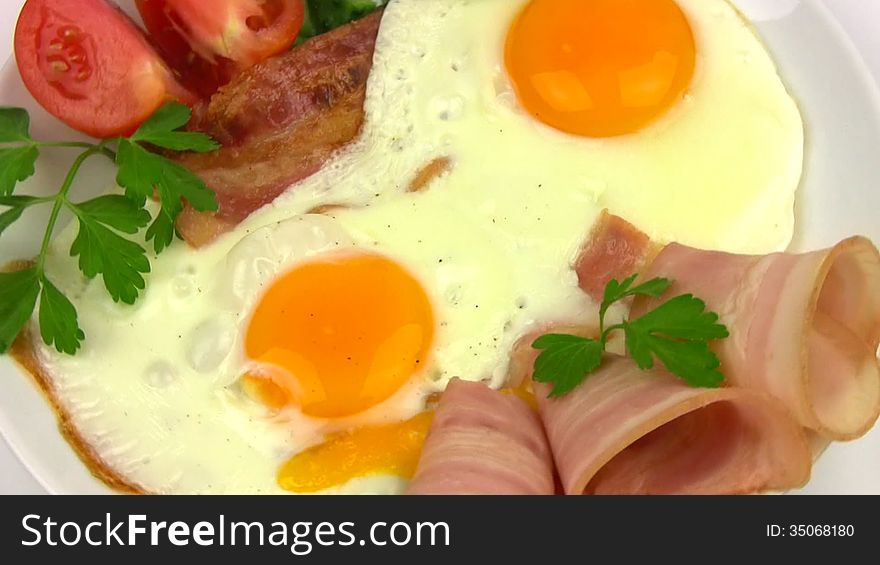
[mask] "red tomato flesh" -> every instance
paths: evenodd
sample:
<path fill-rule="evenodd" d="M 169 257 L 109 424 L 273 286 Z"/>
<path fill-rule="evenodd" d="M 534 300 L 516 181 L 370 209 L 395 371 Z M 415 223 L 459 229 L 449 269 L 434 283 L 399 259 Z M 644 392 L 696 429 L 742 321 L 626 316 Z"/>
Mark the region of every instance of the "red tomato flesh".
<path fill-rule="evenodd" d="M 17 22 L 14 43 L 15 55 L 20 74 L 30 93 L 45 109 L 71 127 L 94 137 L 105 138 L 129 135 L 160 106 L 171 99 L 192 104 L 196 98 L 176 81 L 172 73 L 131 20 L 115 7 L 102 0 L 27 0 Z"/>
<path fill-rule="evenodd" d="M 204 97 L 210 96 L 221 86 L 229 82 L 237 73 L 289 48 L 297 37 L 304 18 L 303 0 L 218 0 L 209 2 L 202 0 L 137 0 L 136 4 L 153 42 L 184 84 Z"/>

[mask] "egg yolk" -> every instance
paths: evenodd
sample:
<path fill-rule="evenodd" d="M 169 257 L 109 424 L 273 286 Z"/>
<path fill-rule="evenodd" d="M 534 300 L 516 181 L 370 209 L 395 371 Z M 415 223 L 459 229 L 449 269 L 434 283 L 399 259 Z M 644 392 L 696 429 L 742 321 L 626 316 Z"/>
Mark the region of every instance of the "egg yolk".
<path fill-rule="evenodd" d="M 637 132 L 662 115 L 682 97 L 693 77 L 696 57 L 694 36 L 685 15 L 673 0 L 532 0 L 526 6 L 509 30 L 506 43 L 506 65 L 519 99 L 524 108 L 539 120 L 557 129 L 581 136 L 608 137 Z"/>
<path fill-rule="evenodd" d="M 360 412 L 388 398 L 425 364 L 432 344 L 434 325 L 432 307 L 422 286 L 398 263 L 377 255 L 341 255 L 301 265 L 277 279 L 263 296 L 253 314 L 246 335 L 246 355 L 260 367 L 246 377 L 245 383 L 250 390 L 259 389 L 258 397 L 272 408 L 295 404 L 307 415 L 329 418 L 343 417 Z"/>
<path fill-rule="evenodd" d="M 433 417 L 433 412 L 424 412 L 404 422 L 383 426 L 361 428 L 333 436 L 323 443 L 308 449 L 294 456 L 283 465 L 277 476 L 278 484 L 285 490 L 301 493 L 315 492 L 343 484 L 354 478 L 379 474 L 397 475 L 408 480 L 415 473 L 422 447 Z"/>

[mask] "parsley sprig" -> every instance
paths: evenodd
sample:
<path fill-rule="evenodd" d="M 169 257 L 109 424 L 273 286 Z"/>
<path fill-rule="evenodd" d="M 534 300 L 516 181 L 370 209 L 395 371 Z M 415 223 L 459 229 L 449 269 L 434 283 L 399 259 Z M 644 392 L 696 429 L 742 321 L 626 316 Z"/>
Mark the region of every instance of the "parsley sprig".
<path fill-rule="evenodd" d="M 53 284 L 46 271 L 46 259 L 58 219 L 63 209 L 71 212 L 78 224 L 78 233 L 70 248 L 70 255 L 77 258 L 80 271 L 89 279 L 101 276 L 105 288 L 115 302 L 133 304 L 145 287 L 145 276 L 151 268 L 146 249 L 130 238 L 147 226 L 145 239 L 152 242 L 155 253 L 159 254 L 172 243 L 176 235 L 174 220 L 183 208 L 183 198 L 199 211 L 215 211 L 218 207 L 215 195 L 198 177 L 180 165 L 149 149 L 156 148 L 174 151 L 208 152 L 219 148 L 218 144 L 204 134 L 179 131 L 190 119 L 190 109 L 178 103 L 169 103 L 158 110 L 130 137 L 104 140 L 95 144 L 86 142 L 41 142 L 31 138 L 29 114 L 22 108 L 0 108 L 0 205 L 8 208 L 0 214 L 0 235 L 30 208 L 42 204 L 53 205 L 39 253 L 29 268 L 9 273 L 0 273 L 0 353 L 6 352 L 33 314 L 39 299 L 39 328 L 44 342 L 67 354 L 76 354 L 86 336 L 79 326 L 76 309 L 67 297 Z M 33 175 L 41 149 L 47 147 L 82 148 L 56 195 L 41 197 L 14 194 L 16 185 Z M 117 182 L 125 194 L 108 194 L 83 202 L 74 202 L 70 195 L 71 187 L 84 162 L 94 155 L 102 155 L 114 161 L 118 167 Z M 147 200 L 156 195 L 162 207 L 154 219 L 146 208 Z"/>
<path fill-rule="evenodd" d="M 656 278 L 634 287 L 637 275 L 633 275 L 621 282 L 612 279 L 606 286 L 599 314 L 599 339 L 593 339 L 567 334 L 546 334 L 534 341 L 531 347 L 542 350 L 534 363 L 534 381 L 553 384 L 549 397 L 563 396 L 578 386 L 601 365 L 609 338 L 615 331 L 624 331 L 626 350 L 642 370 L 652 369 L 656 358 L 673 374 L 695 387 L 719 387 L 725 378 L 719 370 L 720 361 L 709 347 L 709 341 L 729 337 L 728 329 L 718 322 L 718 315 L 707 311 L 704 302 L 690 294 L 679 295 L 668 300 L 634 320 L 625 320 L 609 327 L 605 327 L 605 316 L 612 305 L 630 297 L 641 296 L 658 298 L 669 290 L 672 280 Z"/>

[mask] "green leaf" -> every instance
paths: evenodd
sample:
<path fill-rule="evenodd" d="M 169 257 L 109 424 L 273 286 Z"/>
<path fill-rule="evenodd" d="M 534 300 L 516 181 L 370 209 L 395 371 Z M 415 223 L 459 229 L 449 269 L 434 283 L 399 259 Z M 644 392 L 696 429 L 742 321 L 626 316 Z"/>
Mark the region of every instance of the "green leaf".
<path fill-rule="evenodd" d="M 70 256 L 79 256 L 79 268 L 87 278 L 92 278 L 102 274 L 105 287 L 114 301 L 132 304 L 138 299 L 139 291 L 145 288 L 144 274 L 150 272 L 150 264 L 142 247 L 136 243 L 124 238 L 89 216 L 81 213 L 77 216 L 79 220 L 79 232 L 70 249 Z"/>
<path fill-rule="evenodd" d="M 133 142 L 141 142 L 176 151 L 185 151 L 208 152 L 218 149 L 220 145 L 204 133 L 175 131 L 184 126 L 189 122 L 191 115 L 190 109 L 182 104 L 173 102 L 165 105 L 155 112 L 129 139 Z"/>
<path fill-rule="evenodd" d="M 29 207 L 43 202 L 43 200 L 32 196 L 16 195 L 12 196 L 0 196 L 0 206 L 7 206 L 11 208 L 1 213 L 0 214 L 0 235 L 16 221 L 20 218 L 23 212 Z"/>
<path fill-rule="evenodd" d="M 387 0 L 306 0 L 306 9 L 305 20 L 297 40 L 297 44 L 308 38 L 322 34 L 367 15 L 378 8 L 387 4 Z"/>
<path fill-rule="evenodd" d="M 101 274 L 106 289 L 114 301 L 133 304 L 145 286 L 144 274 L 150 272 L 150 263 L 142 246 L 120 234 L 135 234 L 148 225 L 147 234 L 157 252 L 164 250 L 173 240 L 175 233 L 174 222 L 186 199 L 198 211 L 214 211 L 218 209 L 216 196 L 198 177 L 180 165 L 160 155 L 149 152 L 145 146 L 184 151 L 212 151 L 219 146 L 208 136 L 200 133 L 180 131 L 192 117 L 190 109 L 180 104 L 172 103 L 159 108 L 130 138 L 117 139 L 116 161 L 118 166 L 117 183 L 125 189 L 125 196 L 105 195 L 77 205 L 67 200 L 67 194 L 82 163 L 92 155 L 105 151 L 105 142 L 90 146 L 77 158 L 55 198 L 38 198 L 12 195 L 17 184 L 34 174 L 40 144 L 30 138 L 28 112 L 18 108 L 0 108 L 0 186 L 0 206 L 10 207 L 0 211 L 0 235 L 23 215 L 24 210 L 33 205 L 50 201 L 65 205 L 75 213 L 80 228 L 70 250 L 70 255 L 78 258 L 79 268 L 86 277 L 94 278 Z M 39 321 L 43 340 L 60 351 L 72 354 L 78 350 L 84 337 L 73 304 L 46 278 L 42 268 L 45 258 L 45 248 L 35 263 L 39 266 L 18 273 L 0 274 L 0 346 L 6 351 L 32 314 L 38 297 L 40 301 Z M 161 200 L 161 210 L 150 226 L 151 216 L 144 206 L 155 194 Z M 53 232 L 58 214 L 53 214 L 45 230 L 46 238 Z M 59 143 L 54 145 L 83 146 L 79 143 Z"/>
<path fill-rule="evenodd" d="M 638 275 L 633 275 L 621 282 L 613 279 L 606 285 L 603 300 L 603 305 L 606 309 L 612 304 L 630 296 L 641 296 L 658 297 L 667 291 L 673 282 L 664 278 L 655 278 L 633 288 L 632 285 L 635 281 Z"/>
<path fill-rule="evenodd" d="M 691 386 L 696 387 L 717 388 L 724 382 L 725 378 L 723 374 L 717 370 L 720 366 L 720 360 L 710 349 L 708 343 L 704 341 L 693 341 L 681 342 L 662 339 L 651 336 L 657 342 L 652 345 L 655 354 L 670 372 L 682 378 Z"/>
<path fill-rule="evenodd" d="M 309 39 L 319 34 L 311 17 L 308 0 L 304 4 L 304 20 L 294 45 L 297 46 Z"/>
<path fill-rule="evenodd" d="M 33 313 L 40 290 L 40 283 L 36 266 L 31 268 L 10 273 L 0 273 L 0 353 L 7 352 L 16 338 L 27 323 Z"/>
<path fill-rule="evenodd" d="M 715 312 L 706 312 L 706 306 L 704 302 L 690 294 L 675 297 L 665 302 L 629 324 L 633 329 L 642 333 L 658 333 L 673 338 L 692 340 L 709 340 L 725 338 L 729 335 L 727 328 L 718 322 L 719 317 Z"/>
<path fill-rule="evenodd" d="M 80 347 L 85 335 L 78 324 L 78 316 L 74 306 L 54 285 L 48 278 L 42 277 L 43 288 L 40 301 L 39 321 L 41 336 L 47 345 L 54 345 L 58 351 L 70 355 L 74 355 Z"/>
<path fill-rule="evenodd" d="M 134 141 L 145 141 L 152 135 L 156 133 L 162 133 L 179 129 L 187 124 L 191 116 L 191 109 L 185 105 L 178 102 L 169 102 L 164 105 L 154 112 L 138 129 L 130 138 Z"/>
<path fill-rule="evenodd" d="M 136 144 L 124 140 L 120 143 L 116 161 L 120 167 L 116 182 L 126 190 L 126 195 L 139 203 L 153 196 L 154 191 L 158 193 L 163 208 L 173 220 L 182 209 L 181 198 L 185 198 L 193 208 L 199 211 L 216 211 L 218 207 L 215 193 L 208 188 L 200 178 L 181 165 L 154 153 L 149 152 Z"/>
<path fill-rule="evenodd" d="M 17 147 L 0 148 L 0 196 L 10 195 L 14 191 L 15 185 L 19 182 L 23 181 L 33 175 L 35 171 L 35 163 L 39 155 L 39 151 L 35 145 L 25 145 Z"/>
<path fill-rule="evenodd" d="M 148 229 L 146 235 L 146 239 L 153 242 L 154 251 L 158 254 L 171 245 L 175 236 L 174 220 L 182 209 L 182 203 L 179 196 L 175 196 L 168 188 L 168 182 L 158 184 L 157 189 L 162 205 L 160 212 Z"/>
<path fill-rule="evenodd" d="M 194 209 L 201 211 L 216 211 L 218 207 L 215 193 L 208 188 L 201 179 L 184 167 L 159 155 L 149 152 L 136 144 L 124 140 L 120 143 L 116 161 L 119 165 L 117 183 L 126 189 L 126 196 L 139 203 L 156 193 L 160 199 L 162 210 L 148 230 L 146 236 L 148 241 L 153 241 L 155 252 L 160 254 L 174 239 L 174 221 L 182 209 L 182 199 L 186 199 Z"/>
<path fill-rule="evenodd" d="M 639 296 L 658 297 L 665 293 L 669 289 L 672 284 L 671 280 L 664 278 L 655 278 L 633 288 L 627 292 L 627 296 Z"/>
<path fill-rule="evenodd" d="M 554 385 L 549 397 L 558 397 L 567 394 L 583 382 L 591 372 L 595 371 L 601 364 L 604 347 L 602 342 L 577 336 L 561 334 L 547 334 L 540 337 L 532 344 L 533 348 L 542 350 L 535 362 L 533 380 Z"/>
<path fill-rule="evenodd" d="M 690 386 L 712 388 L 720 386 L 724 380 L 723 374 L 717 370 L 721 363 L 706 341 L 682 341 L 633 331 L 628 324 L 625 328 L 628 351 L 644 371 L 653 367 L 653 356 L 657 357 L 669 372 L 685 380 Z"/>
<path fill-rule="evenodd" d="M 146 232 L 146 241 L 153 241 L 154 250 L 156 254 L 162 253 L 174 241 L 175 233 L 174 223 L 168 213 L 163 208 L 157 215 L 155 219 Z"/>
<path fill-rule="evenodd" d="M 202 180 L 188 169 L 179 164 L 159 156 L 155 156 L 162 164 L 162 179 L 160 183 L 160 196 L 164 190 L 169 195 L 169 200 L 174 199 L 178 205 L 181 197 L 185 199 L 195 210 L 205 212 L 214 212 L 218 210 L 219 206 L 214 192 L 206 186 Z M 162 196 L 164 206 L 166 198 Z"/>
<path fill-rule="evenodd" d="M 635 274 L 620 282 L 615 279 L 609 281 L 605 289 L 602 303 L 600 307 L 600 319 L 604 324 L 604 319 L 608 309 L 615 303 L 628 297 L 633 296 L 640 296 L 659 297 L 668 290 L 673 281 L 663 278 L 655 278 L 633 288 L 632 286 L 639 275 Z"/>
<path fill-rule="evenodd" d="M 0 206 L 19 207 L 26 207 L 38 203 L 41 199 L 32 196 L 22 195 L 10 195 L 8 196 L 0 196 Z"/>
<path fill-rule="evenodd" d="M 29 132 L 29 116 L 26 110 L 22 108 L 10 107 L 0 107 L 0 143 L 19 142 L 25 142 L 32 141 Z"/>
<path fill-rule="evenodd" d="M 625 297 L 629 289 L 636 279 L 638 275 L 635 274 L 620 282 L 615 279 L 610 280 L 606 285 L 602 306 L 607 307 Z"/>
<path fill-rule="evenodd" d="M 536 339 L 532 346 L 543 351 L 535 361 L 533 377 L 536 381 L 555 384 L 550 396 L 561 396 L 574 389 L 601 364 L 607 338 L 613 332 L 623 328 L 628 353 L 643 371 L 654 368 L 655 358 L 660 360 L 669 372 L 685 380 L 689 385 L 699 387 L 718 387 L 724 382 L 724 375 L 719 371 L 720 361 L 709 346 L 709 341 L 728 337 L 727 328 L 718 322 L 718 314 L 706 311 L 705 302 L 687 293 L 668 300 L 634 321 L 624 321 L 605 330 L 599 341 L 565 334 L 548 334 Z M 634 287 L 638 275 L 633 275 L 621 281 L 611 280 L 606 286 L 600 311 L 600 327 L 604 327 L 605 313 L 612 304 L 630 296 L 660 297 L 670 289 L 673 281 L 663 278 L 656 278 Z"/>
<path fill-rule="evenodd" d="M 94 220 L 127 234 L 134 234 L 149 223 L 151 218 L 150 214 L 130 199 L 120 195 L 105 195 L 75 206 L 82 212 L 86 214 Z"/>
<path fill-rule="evenodd" d="M 706 311 L 705 302 L 689 294 L 672 298 L 635 320 L 623 323 L 627 349 L 640 368 L 647 370 L 653 367 L 655 357 L 661 361 L 668 371 L 688 382 L 691 386 L 710 387 L 720 386 L 724 378 L 718 369 L 720 362 L 708 345 L 709 340 L 726 338 L 729 334 L 725 326 L 718 323 L 718 314 Z"/>
<path fill-rule="evenodd" d="M 626 348 L 630 355 L 641 370 L 651 370 L 654 366 L 654 359 L 650 342 L 648 339 L 648 334 L 642 333 L 636 330 L 634 331 L 631 326 L 625 324 L 624 328 L 626 344 Z"/>
<path fill-rule="evenodd" d="M 26 208 L 20 207 L 14 207 L 0 214 L 0 235 L 11 225 L 20 218 Z"/>
<path fill-rule="evenodd" d="M 116 181 L 119 186 L 124 188 L 126 196 L 142 207 L 148 198 L 152 198 L 156 181 L 155 176 L 155 166 L 150 159 L 151 154 L 144 150 L 139 146 L 126 139 L 121 139 L 118 145 L 116 161 L 119 168 Z"/>
<path fill-rule="evenodd" d="M 309 16 L 316 29 L 321 33 L 331 30 L 362 17 L 368 14 L 386 3 L 386 0 L 308 0 Z"/>

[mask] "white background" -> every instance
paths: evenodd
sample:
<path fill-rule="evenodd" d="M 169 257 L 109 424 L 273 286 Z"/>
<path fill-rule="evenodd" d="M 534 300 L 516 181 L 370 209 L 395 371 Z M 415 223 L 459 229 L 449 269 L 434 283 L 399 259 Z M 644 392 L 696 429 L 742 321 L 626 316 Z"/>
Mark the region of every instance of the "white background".
<path fill-rule="evenodd" d="M 823 0 L 838 19 L 850 36 L 870 68 L 876 80 L 880 83 L 880 0 Z M 0 438 L 0 494 L 45 494 L 45 490 L 36 482 L 9 449 L 4 441 Z M 8 57 L 12 50 L 13 31 L 17 14 L 25 0 L 0 0 L 0 65 Z M 0 393 L 2 393 L 2 383 L 0 383 Z"/>

